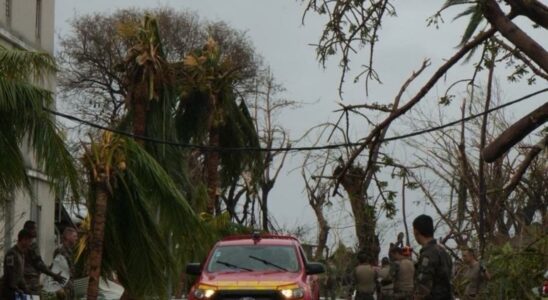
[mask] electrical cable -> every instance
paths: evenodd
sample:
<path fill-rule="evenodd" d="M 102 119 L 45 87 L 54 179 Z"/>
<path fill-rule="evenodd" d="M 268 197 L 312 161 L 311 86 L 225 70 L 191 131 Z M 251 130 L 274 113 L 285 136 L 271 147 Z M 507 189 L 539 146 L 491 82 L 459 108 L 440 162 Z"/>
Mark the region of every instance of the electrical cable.
<path fill-rule="evenodd" d="M 162 144 L 205 151 L 215 151 L 219 152 L 228 151 L 245 151 L 268 152 L 274 151 L 283 152 L 292 152 L 320 150 L 335 149 L 343 147 L 356 146 L 363 145 L 358 142 L 352 143 L 340 143 L 318 146 L 311 146 L 291 147 L 293 146 L 264 148 L 258 147 L 219 147 L 191 144 L 181 143 L 174 141 L 169 141 L 146 136 L 136 135 L 122 130 L 110 128 L 105 126 L 81 119 L 77 117 L 56 111 L 43 107 L 44 110 L 54 115 L 98 129 L 108 131 L 125 136 L 153 143 Z M 382 141 L 384 143 L 398 140 L 420 135 L 431 132 L 436 131 L 462 123 L 495 111 L 518 103 L 548 91 L 548 88 L 545 88 L 498 106 L 492 108 L 486 111 L 463 118 L 458 120 L 433 127 L 424 129 L 401 135 L 384 138 Z"/>

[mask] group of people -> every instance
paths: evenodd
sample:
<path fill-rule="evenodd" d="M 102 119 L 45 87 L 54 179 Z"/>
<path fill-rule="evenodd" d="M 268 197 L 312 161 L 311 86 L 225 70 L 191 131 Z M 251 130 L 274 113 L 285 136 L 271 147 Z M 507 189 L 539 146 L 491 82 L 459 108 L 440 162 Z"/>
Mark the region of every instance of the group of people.
<path fill-rule="evenodd" d="M 66 227 L 62 234 L 62 244 L 54 251 L 54 263 L 60 263 L 61 265 L 46 266 L 42 258 L 36 241 L 37 233 L 37 224 L 33 221 L 27 221 L 24 225 L 23 229 L 19 231 L 17 238 L 17 243 L 10 249 L 5 252 L 3 264 L 3 276 L 0 287 L 0 298 L 8 300 L 21 299 L 25 299 L 26 295 L 31 295 L 38 296 L 44 293 L 44 287 L 40 280 L 40 275 L 44 274 L 49 277 L 44 281 L 48 283 L 48 291 L 58 299 L 68 300 L 73 299 L 73 295 L 71 281 L 74 270 L 73 250 L 78 238 L 78 234 L 75 228 L 71 227 Z"/>
<path fill-rule="evenodd" d="M 422 215 L 413 220 L 413 229 L 416 240 L 422 247 L 416 263 L 412 261 L 411 256 L 412 252 L 410 248 L 395 245 L 390 248 L 388 257 L 383 257 L 381 268 L 377 267 L 377 259 L 363 255 L 358 255 L 359 265 L 354 269 L 355 283 L 355 300 L 370 300 L 375 299 L 390 300 L 426 299 L 431 300 L 447 300 L 454 299 L 454 295 L 451 282 L 453 277 L 453 265 L 451 257 L 444 248 L 434 238 L 434 227 L 432 218 L 427 215 Z M 480 293 L 483 285 L 490 276 L 478 261 L 473 249 L 464 249 L 462 260 L 466 265 L 466 269 L 463 275 L 466 285 L 462 299 L 476 299 Z"/>

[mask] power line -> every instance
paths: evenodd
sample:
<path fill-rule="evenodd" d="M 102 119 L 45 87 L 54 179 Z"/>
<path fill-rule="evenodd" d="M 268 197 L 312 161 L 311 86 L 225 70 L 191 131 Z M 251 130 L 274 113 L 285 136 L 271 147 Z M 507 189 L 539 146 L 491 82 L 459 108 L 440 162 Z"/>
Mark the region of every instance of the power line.
<path fill-rule="evenodd" d="M 335 149 L 343 147 L 363 145 L 358 142 L 352 143 L 339 143 L 319 146 L 285 147 L 273 147 L 269 148 L 255 147 L 217 147 L 176 142 L 177 141 L 169 141 L 141 135 L 137 135 L 121 130 L 108 127 L 81 119 L 77 117 L 56 111 L 43 107 L 44 110 L 54 115 L 76 122 L 98 129 L 108 131 L 132 138 L 149 142 L 205 151 L 246 151 L 269 152 L 269 151 L 292 152 L 322 150 Z M 545 88 L 501 105 L 492 108 L 484 112 L 476 114 L 451 122 L 402 135 L 384 138 L 381 142 L 389 142 L 416 136 L 450 127 L 473 119 L 503 108 L 513 105 L 548 91 L 548 88 Z"/>

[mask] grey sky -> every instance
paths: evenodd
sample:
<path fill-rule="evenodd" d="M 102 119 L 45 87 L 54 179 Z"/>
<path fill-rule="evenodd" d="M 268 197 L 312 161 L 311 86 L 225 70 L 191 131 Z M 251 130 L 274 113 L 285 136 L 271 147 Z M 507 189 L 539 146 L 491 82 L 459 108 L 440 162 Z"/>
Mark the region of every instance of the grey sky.
<path fill-rule="evenodd" d="M 66 21 L 75 15 L 96 12 L 111 12 L 117 8 L 169 6 L 178 9 L 189 9 L 197 12 L 201 18 L 214 21 L 221 20 L 240 30 L 245 30 L 257 50 L 264 58 L 278 80 L 287 90 L 285 97 L 311 104 L 296 110 L 286 112 L 279 121 L 290 130 L 292 138 L 298 138 L 310 127 L 337 117 L 333 112 L 338 106 L 339 97 L 337 91 L 340 71 L 337 67 L 337 57 L 330 61 L 325 70 L 316 61 L 314 48 L 308 45 L 316 42 L 323 28 L 323 20 L 311 13 L 303 26 L 301 20 L 304 7 L 296 0 L 181 0 L 177 1 L 115 0 L 57 0 L 56 9 L 56 34 L 63 34 L 70 30 Z M 462 33 L 466 20 L 450 21 L 461 8 L 450 11 L 440 29 L 426 28 L 426 19 L 438 9 L 443 1 L 427 0 L 402 0 L 394 2 L 399 17 L 386 19 L 376 51 L 375 65 L 383 84 L 371 84 L 369 97 L 365 97 L 363 83 L 352 84 L 350 77 L 345 85 L 344 104 L 368 101 L 386 102 L 392 100 L 401 85 L 414 69 L 419 67 L 423 59 L 430 58 L 432 65 L 410 89 L 406 96 L 412 96 L 416 90 L 441 63 L 453 53 Z M 315 221 L 312 212 L 308 207 L 299 172 L 286 173 L 298 166 L 303 159 L 299 156 L 293 156 L 290 160 L 283 174 L 274 188 L 271 201 L 271 210 L 280 224 L 290 228 L 299 225 L 313 225 Z M 507 84 L 504 80 L 505 75 L 499 74 L 503 88 L 503 98 L 507 101 L 524 94 L 528 86 Z M 456 67 L 449 73 L 446 82 L 471 76 L 470 65 Z M 520 117 L 542 100 L 538 98 L 511 109 L 514 116 Z M 346 213 L 336 214 L 337 207 L 327 214 L 332 216 L 333 224 L 341 226 L 351 224 Z M 435 105 L 436 95 L 442 94 L 445 89 L 443 83 L 430 93 L 422 106 Z M 357 71 L 360 65 L 366 61 L 366 51 L 353 59 L 351 66 Z M 352 238 L 352 230 L 334 232 L 335 237 Z M 413 208 L 410 218 L 425 210 L 422 206 Z M 400 134 L 410 131 L 398 122 L 396 129 Z M 542 41 L 548 41 L 545 31 L 533 30 L 534 37 L 544 33 Z M 457 104 L 448 108 L 448 116 L 454 116 Z M 367 132 L 355 130 L 356 136 L 364 136 Z M 531 91 L 540 88 L 538 84 Z M 397 146 L 389 145 L 390 150 Z"/>

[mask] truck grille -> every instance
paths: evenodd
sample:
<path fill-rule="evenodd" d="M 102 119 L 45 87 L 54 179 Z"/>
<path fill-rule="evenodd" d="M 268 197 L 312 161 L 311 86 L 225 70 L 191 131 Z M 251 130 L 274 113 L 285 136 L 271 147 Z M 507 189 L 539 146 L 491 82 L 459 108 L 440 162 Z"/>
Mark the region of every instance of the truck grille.
<path fill-rule="evenodd" d="M 279 292 L 275 290 L 263 290 L 259 291 L 255 290 L 237 290 L 225 291 L 221 290 L 216 293 L 213 300 L 281 300 L 281 296 Z"/>

